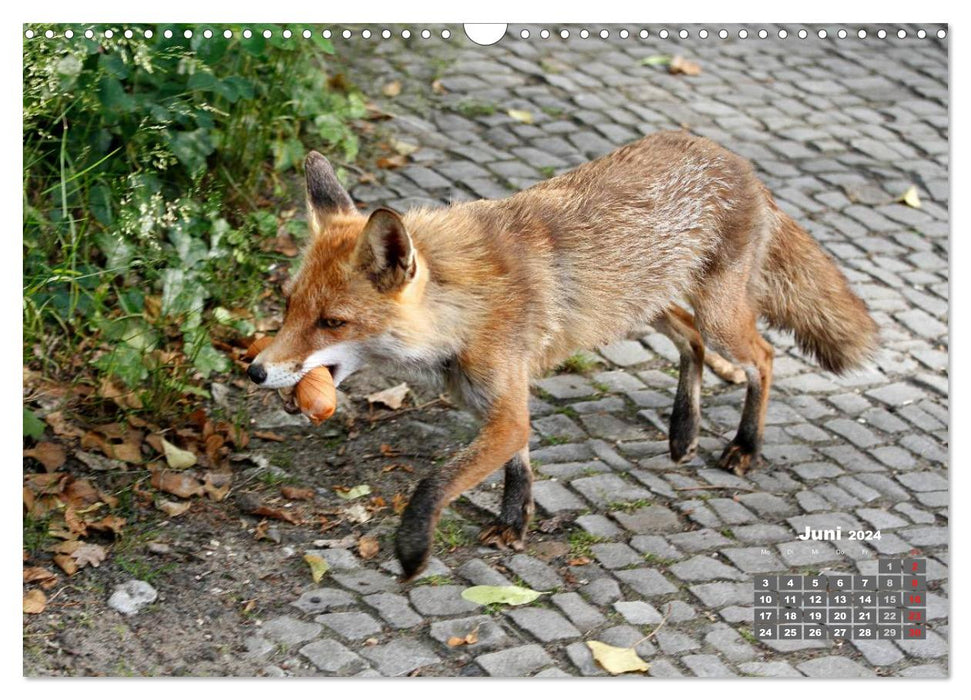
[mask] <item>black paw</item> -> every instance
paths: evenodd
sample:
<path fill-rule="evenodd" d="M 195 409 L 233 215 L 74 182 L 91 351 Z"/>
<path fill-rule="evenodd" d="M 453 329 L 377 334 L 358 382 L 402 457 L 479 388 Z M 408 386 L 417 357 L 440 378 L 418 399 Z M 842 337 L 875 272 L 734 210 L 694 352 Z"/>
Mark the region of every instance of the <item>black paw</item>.
<path fill-rule="evenodd" d="M 730 443 L 723 452 L 719 460 L 719 467 L 738 476 L 744 476 L 750 469 L 758 464 L 760 460 L 758 455 L 744 450 L 742 447 L 735 443 Z"/>
<path fill-rule="evenodd" d="M 525 532 L 525 525 L 520 527 L 497 522 L 481 530 L 478 536 L 479 543 L 489 546 L 493 546 L 500 550 L 512 549 L 516 551 L 522 551 L 524 548 Z"/>
<path fill-rule="evenodd" d="M 432 481 L 425 479 L 419 483 L 402 516 L 401 523 L 396 534 L 396 555 L 403 569 L 402 583 L 411 580 L 425 568 L 431 551 L 435 524 L 437 520 L 439 495 L 441 491 Z"/>

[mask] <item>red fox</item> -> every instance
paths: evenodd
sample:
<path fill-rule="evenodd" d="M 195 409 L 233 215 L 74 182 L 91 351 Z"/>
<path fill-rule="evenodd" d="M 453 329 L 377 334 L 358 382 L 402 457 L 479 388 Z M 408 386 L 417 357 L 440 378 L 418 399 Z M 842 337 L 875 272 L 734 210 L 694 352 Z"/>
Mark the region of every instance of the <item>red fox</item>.
<path fill-rule="evenodd" d="M 277 338 L 255 358 L 247 374 L 266 389 L 292 386 L 313 367 L 329 366 L 337 385 L 364 363 L 374 362 L 439 383 L 484 420 L 478 438 L 416 487 L 397 530 L 396 551 L 407 581 L 424 568 L 442 508 L 501 467 L 506 471 L 499 519 L 480 534 L 481 542 L 520 549 L 533 507 L 528 449 L 530 381 L 581 349 L 594 348 L 648 322 L 672 339 L 680 352 L 680 375 L 669 429 L 670 455 L 678 463 L 693 456 L 700 422 L 700 389 L 706 342 L 744 369 L 748 388 L 737 433 L 721 455 L 720 466 L 741 476 L 758 461 L 771 380 L 774 350 L 755 329 L 760 316 L 774 327 L 793 331 L 798 345 L 829 371 L 840 373 L 863 364 L 876 346 L 877 328 L 862 301 L 850 290 L 847 280 L 811 236 L 777 206 L 748 161 L 706 139 L 679 132 L 656 133 L 502 200 L 483 200 L 399 213 L 381 207 L 366 215 L 358 211 L 325 158 L 313 151 L 304 162 L 312 238 L 299 270 L 286 287 L 287 311 Z"/>

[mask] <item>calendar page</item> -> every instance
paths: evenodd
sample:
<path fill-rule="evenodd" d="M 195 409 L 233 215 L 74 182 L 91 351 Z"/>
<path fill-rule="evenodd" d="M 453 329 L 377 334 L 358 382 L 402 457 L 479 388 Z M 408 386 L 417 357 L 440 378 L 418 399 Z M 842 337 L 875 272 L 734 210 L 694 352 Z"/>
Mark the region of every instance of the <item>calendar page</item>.
<path fill-rule="evenodd" d="M 949 295 L 950 196 L 950 26 L 946 24 L 572 23 L 383 23 L 377 14 L 367 23 L 29 23 L 21 25 L 23 66 L 23 675 L 29 677 L 421 677 L 761 679 L 947 678 L 950 674 Z"/>

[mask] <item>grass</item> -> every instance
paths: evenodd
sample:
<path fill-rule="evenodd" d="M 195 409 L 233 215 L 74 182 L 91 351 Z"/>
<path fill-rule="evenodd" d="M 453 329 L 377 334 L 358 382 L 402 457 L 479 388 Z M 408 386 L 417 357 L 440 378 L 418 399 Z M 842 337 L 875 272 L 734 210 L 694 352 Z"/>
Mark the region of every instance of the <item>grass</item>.
<path fill-rule="evenodd" d="M 467 118 L 473 119 L 478 117 L 489 116 L 493 115 L 498 111 L 498 107 L 494 104 L 475 100 L 463 100 L 451 106 L 452 110 Z"/>
<path fill-rule="evenodd" d="M 541 445 L 546 446 L 552 446 L 569 443 L 571 441 L 569 437 L 562 436 L 556 435 L 550 435 L 548 436 L 543 436 L 541 439 Z"/>
<path fill-rule="evenodd" d="M 585 353 L 575 353 L 566 359 L 555 371 L 558 372 L 566 372 L 583 375 L 589 372 L 597 366 L 598 362 L 589 355 Z M 552 177 L 556 170 L 551 167 L 547 167 L 538 169 L 547 177 Z"/>
<path fill-rule="evenodd" d="M 653 503 L 648 499 L 638 499 L 631 501 L 613 502 L 607 505 L 607 509 L 610 511 L 617 511 L 627 513 L 632 513 L 643 508 L 651 505 Z"/>
<path fill-rule="evenodd" d="M 555 176 L 556 172 L 556 168 L 553 166 L 539 166 L 538 171 L 546 178 L 551 178 Z M 574 355 L 573 357 L 578 357 L 578 355 Z M 570 358 L 566 361 L 569 362 L 571 358 Z"/>
<path fill-rule="evenodd" d="M 645 562 L 657 566 L 664 567 L 668 567 L 675 563 L 678 560 L 659 556 L 649 552 L 642 555 Z"/>
<path fill-rule="evenodd" d="M 288 211 L 288 174 L 299 166 L 309 146 L 326 152 L 337 166 L 354 161 L 360 148 L 352 123 L 366 114 L 365 100 L 353 86 L 330 80 L 326 69 L 333 47 L 315 31 L 313 40 L 287 42 L 273 26 L 273 39 L 264 40 L 261 26 L 247 39 L 235 25 L 230 40 L 215 26 L 213 38 L 203 39 L 200 27 L 189 40 L 178 26 L 168 40 L 161 25 L 148 40 L 139 26 L 125 39 L 126 26 L 114 26 L 114 37 L 85 38 L 83 25 L 71 25 L 75 38 L 63 39 L 67 25 L 29 25 L 38 38 L 23 42 L 23 353 L 30 368 L 55 385 L 101 387 L 108 381 L 128 390 L 132 399 L 121 405 L 101 396 L 101 390 L 70 393 L 71 408 L 97 422 L 110 422 L 131 413 L 150 414 L 154 421 L 169 421 L 191 412 L 207 394 L 207 378 L 233 368 L 222 350 L 226 341 L 251 336 L 257 319 L 252 311 L 266 289 L 266 269 L 284 259 L 268 243 L 282 227 L 299 235 L 306 229 Z M 56 38 L 42 38 L 49 28 Z"/>
<path fill-rule="evenodd" d="M 435 532 L 435 539 L 437 544 L 449 551 L 462 547 L 474 544 L 475 540 L 472 536 L 470 536 L 463 521 L 452 518 L 440 520 Z"/>
<path fill-rule="evenodd" d="M 571 549 L 571 556 L 575 558 L 583 557 L 592 558 L 592 545 L 610 541 L 609 538 L 594 535 L 584 530 L 575 530 L 570 533 L 568 541 Z"/>

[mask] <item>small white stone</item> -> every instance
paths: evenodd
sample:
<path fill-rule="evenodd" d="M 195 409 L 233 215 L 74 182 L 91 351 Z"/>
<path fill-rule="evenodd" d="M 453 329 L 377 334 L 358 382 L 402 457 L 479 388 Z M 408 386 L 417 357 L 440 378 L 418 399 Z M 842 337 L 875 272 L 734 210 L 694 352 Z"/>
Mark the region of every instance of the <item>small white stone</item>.
<path fill-rule="evenodd" d="M 158 596 L 157 590 L 145 581 L 132 580 L 116 587 L 108 601 L 108 605 L 123 614 L 130 615 L 137 613 L 143 607 L 155 601 Z"/>

